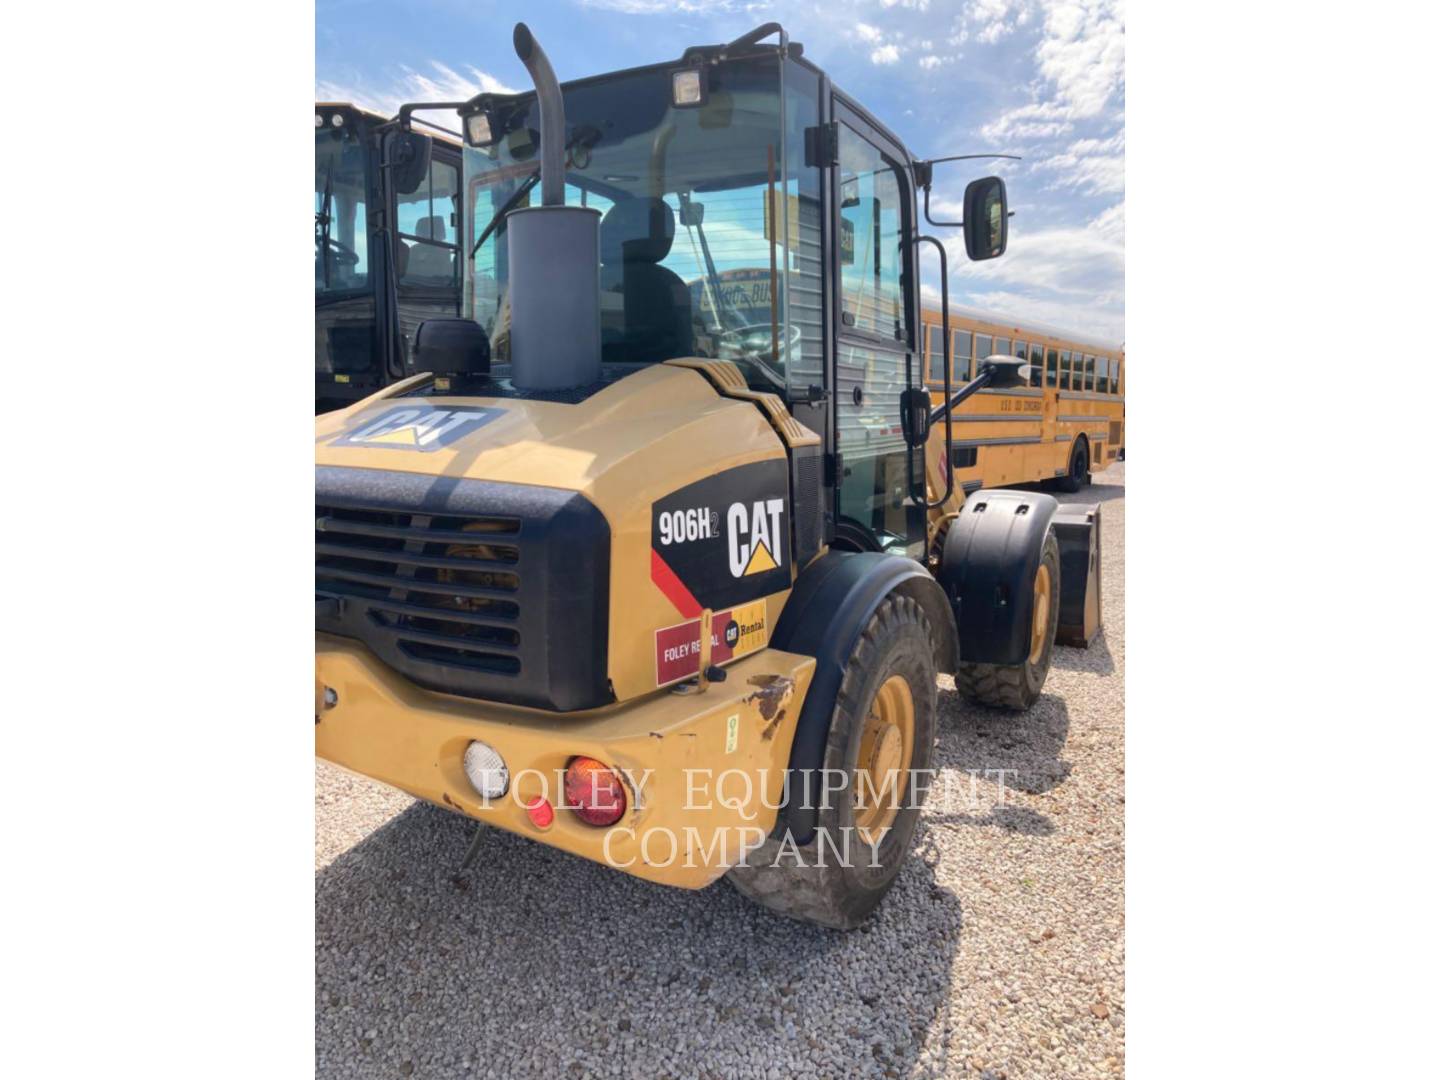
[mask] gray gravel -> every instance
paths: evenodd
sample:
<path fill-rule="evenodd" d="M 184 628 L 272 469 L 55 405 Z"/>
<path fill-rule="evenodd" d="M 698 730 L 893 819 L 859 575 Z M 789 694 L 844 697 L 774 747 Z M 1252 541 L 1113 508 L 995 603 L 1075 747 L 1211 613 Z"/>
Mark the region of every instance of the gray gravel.
<path fill-rule="evenodd" d="M 1059 649 L 1042 701 L 1022 719 L 961 704 L 948 677 L 941 677 L 941 769 L 917 833 L 917 850 L 874 919 L 848 936 L 780 919 L 750 904 L 723 883 L 697 893 L 658 887 L 498 831 L 488 833 L 480 860 L 463 879 L 454 875 L 474 827 L 464 820 L 317 761 L 316 784 L 316 1043 L 318 1076 L 357 1077 L 971 1077 L 1120 1076 L 1124 1057 L 1124 477 L 1118 464 L 1069 501 L 1104 501 L 1105 633 L 1089 650 Z"/>

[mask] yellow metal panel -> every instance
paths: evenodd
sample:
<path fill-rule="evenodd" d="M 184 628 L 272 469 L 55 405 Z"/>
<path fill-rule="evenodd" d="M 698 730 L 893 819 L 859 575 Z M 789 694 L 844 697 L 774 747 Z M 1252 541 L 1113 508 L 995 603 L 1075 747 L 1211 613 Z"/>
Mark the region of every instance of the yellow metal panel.
<path fill-rule="evenodd" d="M 429 396 L 408 397 L 431 382 L 428 376 L 411 379 L 350 408 L 316 418 L 316 461 L 321 465 L 414 472 L 426 475 L 531 484 L 581 492 L 603 513 L 611 529 L 609 676 L 618 701 L 650 692 L 657 686 L 655 631 L 686 620 L 651 579 L 651 504 L 669 493 L 718 472 L 759 461 L 785 458 L 785 447 L 760 404 L 721 396 L 701 372 L 663 363 L 644 368 L 576 404 L 506 398 Z M 479 406 L 497 409 L 501 415 L 449 445 L 425 453 L 412 449 L 345 445 L 339 441 L 388 410 L 416 400 L 432 406 Z M 789 589 L 762 600 L 766 615 L 761 633 L 767 642 Z"/>
<path fill-rule="evenodd" d="M 660 883 L 695 889 L 711 883 L 736 861 L 744 845 L 757 843 L 774 827 L 795 725 L 814 671 L 814 660 L 768 648 L 732 664 L 726 680 L 701 693 L 655 692 L 633 703 L 566 717 L 426 692 L 396 675 L 356 642 L 320 634 L 316 660 L 316 752 L 320 757 L 475 819 Z M 590 756 L 621 772 L 627 787 L 627 812 L 609 830 L 586 825 L 565 809 L 557 809 L 553 825 L 542 830 L 531 822 L 524 805 L 539 794 L 558 807 L 563 803 L 562 771 L 574 755 Z M 464 774 L 463 753 L 473 739 L 483 740 L 502 755 L 511 775 L 511 791 L 486 804 Z M 333 692 L 334 704 L 326 706 L 326 690 Z"/>

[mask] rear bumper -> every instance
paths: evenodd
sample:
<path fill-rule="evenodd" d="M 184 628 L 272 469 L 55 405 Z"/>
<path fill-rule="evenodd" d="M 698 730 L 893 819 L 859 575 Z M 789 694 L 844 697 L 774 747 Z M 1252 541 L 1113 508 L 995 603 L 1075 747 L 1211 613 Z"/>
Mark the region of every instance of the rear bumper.
<path fill-rule="evenodd" d="M 691 696 L 662 690 L 637 702 L 568 716 L 441 695 L 418 688 L 380 663 L 365 647 L 351 640 L 317 634 L 315 752 L 322 758 L 456 812 L 657 883 L 696 889 L 711 883 L 774 828 L 795 724 L 814 670 L 814 659 L 767 648 L 727 667 L 727 680 Z M 562 772 L 575 754 L 593 757 L 620 771 L 630 791 L 625 816 L 610 829 L 588 826 L 563 807 Z M 472 739 L 483 740 L 502 755 L 511 775 L 506 795 L 486 802 L 472 787 L 463 769 L 464 752 Z M 557 807 L 552 825 L 542 829 L 530 820 L 525 804 L 542 795 Z"/>

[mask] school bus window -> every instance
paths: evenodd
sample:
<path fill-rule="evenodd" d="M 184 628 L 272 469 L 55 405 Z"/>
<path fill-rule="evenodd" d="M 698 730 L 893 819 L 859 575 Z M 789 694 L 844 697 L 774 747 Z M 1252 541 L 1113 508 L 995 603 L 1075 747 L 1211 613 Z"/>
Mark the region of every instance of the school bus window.
<path fill-rule="evenodd" d="M 1103 356 L 1098 356 L 1096 363 L 1096 376 L 1095 381 L 1096 391 L 1103 394 L 1109 392 L 1109 359 Z"/>
<path fill-rule="evenodd" d="M 1014 356 L 1023 360 L 1027 357 L 1027 344 L 1018 340 L 1014 342 L 1013 349 Z"/>
<path fill-rule="evenodd" d="M 1092 355 L 1086 355 L 1084 372 L 1085 377 L 1084 390 L 1093 392 L 1095 386 L 1095 365 L 1096 357 Z"/>
<path fill-rule="evenodd" d="M 974 377 L 971 368 L 971 333 L 967 331 L 956 331 L 953 335 L 953 343 L 952 347 L 954 367 L 954 379 L 956 383 L 963 383 Z"/>
<path fill-rule="evenodd" d="M 993 354 L 1004 355 L 1009 355 L 1011 351 L 1011 340 L 1008 338 L 995 337 L 993 344 Z"/>
<path fill-rule="evenodd" d="M 927 337 L 926 346 L 929 358 L 929 381 L 934 385 L 943 386 L 944 378 L 944 357 L 942 327 L 938 324 L 929 324 L 927 328 Z"/>
<path fill-rule="evenodd" d="M 1058 386 L 1059 370 L 1058 364 L 1059 358 L 1058 350 L 1052 347 L 1047 349 L 1046 358 L 1047 384 L 1051 386 Z"/>
<path fill-rule="evenodd" d="M 994 347 L 992 338 L 988 335 L 980 334 L 976 334 L 974 339 L 975 343 L 975 357 L 977 361 L 988 358 L 989 356 L 993 355 Z"/>
<path fill-rule="evenodd" d="M 1031 343 L 1029 347 L 1029 357 L 1028 362 L 1031 368 L 1031 373 L 1029 383 L 1031 387 L 1040 387 L 1044 385 L 1044 347 L 1038 343 Z"/>
<path fill-rule="evenodd" d="M 1071 353 L 1067 350 L 1063 350 L 1059 352 L 1059 360 L 1058 373 L 1055 385 L 1061 389 L 1066 389 L 1068 385 Z"/>

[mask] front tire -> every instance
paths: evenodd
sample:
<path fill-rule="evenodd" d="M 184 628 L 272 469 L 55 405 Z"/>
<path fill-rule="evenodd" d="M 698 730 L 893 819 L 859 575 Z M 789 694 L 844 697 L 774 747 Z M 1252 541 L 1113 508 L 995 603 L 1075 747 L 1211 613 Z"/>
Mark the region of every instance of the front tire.
<path fill-rule="evenodd" d="M 1029 654 L 1021 664 L 1012 666 L 961 662 L 955 676 L 956 689 L 967 699 L 989 706 L 1019 711 L 1027 709 L 1037 700 L 1043 688 L 1051 663 L 1058 620 L 1060 595 L 1060 574 L 1058 542 L 1052 529 L 1047 532 L 1035 577 L 1032 581 L 1032 616 Z"/>
<path fill-rule="evenodd" d="M 726 877 L 742 895 L 786 917 L 846 930 L 857 928 L 874 911 L 893 884 L 909 851 L 932 763 L 936 728 L 936 665 L 931 626 L 921 606 L 912 598 L 891 594 L 871 617 L 846 665 L 834 707 L 823 765 L 825 777 L 845 777 L 843 789 L 825 788 L 813 839 L 799 848 L 787 837 L 768 839 Z"/>

